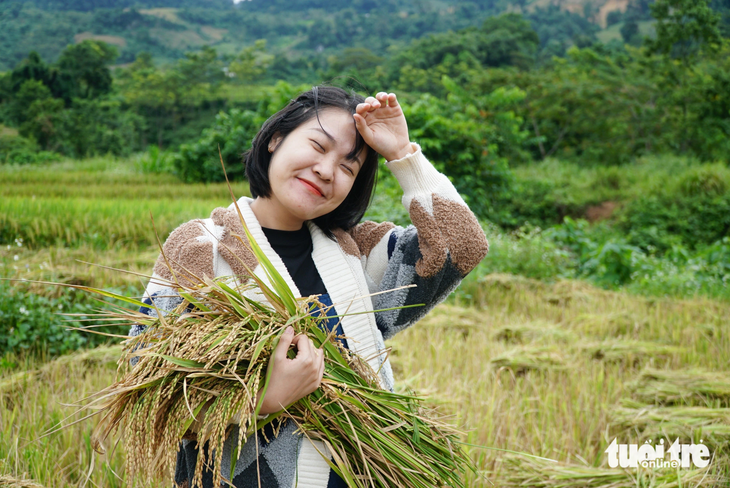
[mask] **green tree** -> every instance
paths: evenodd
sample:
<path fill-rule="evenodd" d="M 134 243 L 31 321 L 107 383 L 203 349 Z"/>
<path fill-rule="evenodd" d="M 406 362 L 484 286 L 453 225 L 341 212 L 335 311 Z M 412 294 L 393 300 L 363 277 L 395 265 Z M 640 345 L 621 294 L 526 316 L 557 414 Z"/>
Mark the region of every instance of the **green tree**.
<path fill-rule="evenodd" d="M 78 44 L 68 46 L 61 54 L 58 64 L 60 71 L 71 79 L 74 84 L 73 90 L 70 97 L 95 98 L 110 92 L 112 85 L 112 77 L 108 65 L 117 58 L 118 52 L 116 48 L 100 41 L 86 40 Z"/>
<path fill-rule="evenodd" d="M 237 82 L 242 83 L 247 83 L 260 80 L 266 73 L 273 61 L 274 56 L 268 53 L 266 47 L 266 40 L 261 39 L 256 41 L 253 46 L 249 46 L 243 49 L 228 66 L 226 74 Z"/>
<path fill-rule="evenodd" d="M 131 106 L 135 113 L 147 119 L 151 137 L 155 139 L 158 146 L 162 147 L 165 143 L 165 134 L 176 131 L 185 121 L 194 119 L 199 116 L 199 109 L 205 104 L 217 100 L 219 90 L 225 78 L 223 71 L 223 63 L 218 59 L 216 51 L 209 46 L 196 53 L 189 53 L 172 67 L 165 69 L 154 67 L 150 53 L 141 53 L 130 67 L 120 72 L 117 79 L 120 93 L 127 104 Z"/>
<path fill-rule="evenodd" d="M 47 151 L 61 152 L 73 156 L 77 155 L 70 149 L 72 136 L 68 133 L 71 126 L 68 120 L 69 112 L 64 109 L 64 100 L 49 97 L 42 99 L 37 99 L 25 107 L 26 116 L 19 130 L 21 135 L 37 142 L 41 149 Z M 31 81 L 27 83 L 35 83 Z"/>
<path fill-rule="evenodd" d="M 9 104 L 8 113 L 8 117 L 10 121 L 17 125 L 23 124 L 30 117 L 28 109 L 34 102 L 47 100 L 52 98 L 51 90 L 40 80 L 32 79 L 27 79 L 21 84 L 11 100 Z"/>
<path fill-rule="evenodd" d="M 681 59 L 685 64 L 690 64 L 701 51 L 716 52 L 722 41 L 719 29 L 720 16 L 709 7 L 708 0 L 658 0 L 650 7 L 652 15 L 656 20 L 656 38 L 647 40 L 647 46 L 650 52 Z"/>
<path fill-rule="evenodd" d="M 625 43 L 629 44 L 636 45 L 640 39 L 639 25 L 635 17 L 627 17 L 624 23 L 621 27 L 620 32 L 623 39 Z"/>
<path fill-rule="evenodd" d="M 28 80 L 37 80 L 41 82 L 46 86 L 50 88 L 52 84 L 52 74 L 49 66 L 43 62 L 39 54 L 35 51 L 31 51 L 28 55 L 11 73 L 12 91 L 17 92 L 24 83 Z"/>
<path fill-rule="evenodd" d="M 719 52 L 722 41 L 719 28 L 720 16 L 709 7 L 708 0 L 658 0 L 650 6 L 652 14 L 656 20 L 656 38 L 647 40 L 646 44 L 648 53 L 658 55 L 664 62 L 657 67 L 661 70 L 659 87 L 663 94 L 659 102 L 668 108 L 668 114 L 675 119 L 674 125 L 678 127 L 676 150 L 684 152 L 693 147 L 698 148 L 704 138 L 702 132 L 702 121 L 697 119 L 697 107 L 705 103 L 701 97 L 708 78 L 697 67 L 703 56 Z"/>

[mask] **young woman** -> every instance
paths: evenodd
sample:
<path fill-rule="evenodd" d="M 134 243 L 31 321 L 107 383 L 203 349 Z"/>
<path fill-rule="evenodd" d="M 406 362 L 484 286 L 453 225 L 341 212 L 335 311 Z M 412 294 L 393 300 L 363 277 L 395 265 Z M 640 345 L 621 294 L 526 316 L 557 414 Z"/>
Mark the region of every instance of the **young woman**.
<path fill-rule="evenodd" d="M 342 344 L 366 358 L 379 375 L 383 388 L 393 389 L 393 377 L 383 341 L 411 325 L 449 295 L 467 273 L 475 267 L 488 251 L 488 242 L 477 221 L 446 176 L 439 173 L 424 157 L 419 146 L 409 140 L 407 123 L 395 94 L 382 92 L 368 99 L 335 87 L 320 86 L 299 95 L 263 125 L 244 160 L 253 198 L 243 197 L 237 203 L 253 236 L 298 296 L 318 295 L 325 306 L 335 304 L 348 310 L 329 310 L 328 314 L 364 312 L 413 304 L 426 306 L 374 313 L 355 314 L 328 321 L 327 328 L 337 328 Z M 237 440 L 237 429 L 231 429 L 223 451 L 223 475 L 227 478 L 235 462 L 233 486 L 278 487 L 346 487 L 319 452 L 329 454 L 323 443 L 307 440 L 290 421 L 271 422 L 261 433 L 247 439 L 237 460 L 230 457 Z M 235 207 L 215 209 L 210 218 L 188 222 L 173 231 L 162 248 L 178 279 L 187 272 L 213 277 L 236 275 L 245 278 L 247 264 L 258 276 L 261 268 L 253 255 L 232 236 L 244 234 Z M 260 411 L 264 416 L 278 411 L 317 389 L 324 373 L 324 356 L 306 336 L 287 331 L 274 352 L 272 377 Z M 382 156 L 404 190 L 403 201 L 414 225 L 403 228 L 390 223 L 361 222 L 375 187 L 378 154 Z M 182 440 L 174 481 L 181 487 L 191 488 L 195 465 L 206 457 L 193 438 Z M 179 301 L 173 290 L 156 283 L 154 277 L 173 278 L 163 258 L 159 258 L 146 294 L 160 310 L 171 310 Z M 370 297 L 372 293 L 416 284 L 412 287 Z M 213 487 L 209 470 L 203 477 L 203 488 Z M 292 343 L 298 352 L 293 360 L 285 355 Z M 133 336 L 142 330 L 133 328 Z M 155 314 L 153 307 L 144 311 Z"/>

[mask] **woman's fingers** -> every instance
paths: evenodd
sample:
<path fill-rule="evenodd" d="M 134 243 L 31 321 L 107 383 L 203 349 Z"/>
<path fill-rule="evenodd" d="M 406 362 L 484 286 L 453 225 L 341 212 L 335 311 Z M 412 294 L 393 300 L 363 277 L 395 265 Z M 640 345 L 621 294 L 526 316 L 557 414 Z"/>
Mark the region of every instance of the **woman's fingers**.
<path fill-rule="evenodd" d="M 291 344 L 295 342 L 294 331 L 293 327 L 289 326 L 286 330 L 281 336 L 279 340 L 277 347 L 274 352 L 274 356 L 280 361 L 286 359 L 288 350 Z"/>
<path fill-rule="evenodd" d="M 316 350 L 319 352 L 320 364 L 320 366 L 318 372 L 318 387 L 321 382 L 323 375 L 325 367 L 324 354 L 323 350 L 319 349 Z"/>
<path fill-rule="evenodd" d="M 314 348 L 311 339 L 304 334 L 300 334 L 296 336 L 292 342 L 297 346 L 298 351 L 296 359 L 304 359 L 313 356 L 313 350 Z"/>
<path fill-rule="evenodd" d="M 371 112 L 382 107 L 397 107 L 398 105 L 397 97 L 395 93 L 378 92 L 375 97 L 371 96 L 367 97 L 364 102 L 357 105 L 356 110 L 357 113 L 363 114 L 367 112 Z"/>

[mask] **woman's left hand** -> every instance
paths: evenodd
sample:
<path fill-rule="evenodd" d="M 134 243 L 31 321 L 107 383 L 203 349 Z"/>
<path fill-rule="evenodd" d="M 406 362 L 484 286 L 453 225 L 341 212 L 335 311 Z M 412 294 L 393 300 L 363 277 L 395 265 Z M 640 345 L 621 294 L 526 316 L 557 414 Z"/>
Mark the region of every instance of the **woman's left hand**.
<path fill-rule="evenodd" d="M 398 102 L 394 93 L 379 92 L 375 97 L 367 97 L 364 103 L 358 104 L 354 117 L 357 129 L 369 146 L 384 157 L 388 161 L 399 159 L 412 152 L 406 120 L 401 107 Z"/>

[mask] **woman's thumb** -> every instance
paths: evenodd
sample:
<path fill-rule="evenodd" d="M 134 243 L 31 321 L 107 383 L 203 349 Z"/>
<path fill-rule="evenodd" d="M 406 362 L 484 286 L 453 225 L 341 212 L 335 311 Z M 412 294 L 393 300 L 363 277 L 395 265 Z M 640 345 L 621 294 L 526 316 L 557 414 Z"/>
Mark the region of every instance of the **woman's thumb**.
<path fill-rule="evenodd" d="M 292 326 L 288 326 L 284 333 L 280 337 L 279 342 L 273 354 L 280 359 L 284 359 L 291 344 L 294 337 L 294 330 Z"/>

